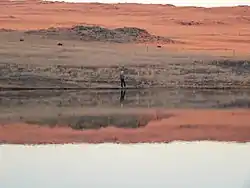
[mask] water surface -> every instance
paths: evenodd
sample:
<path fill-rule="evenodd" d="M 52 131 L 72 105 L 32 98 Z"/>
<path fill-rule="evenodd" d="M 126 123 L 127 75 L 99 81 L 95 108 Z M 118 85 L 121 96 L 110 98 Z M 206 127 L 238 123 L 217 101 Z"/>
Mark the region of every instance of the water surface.
<path fill-rule="evenodd" d="M 171 114 L 163 114 L 165 109 L 223 109 L 242 108 L 249 109 L 250 105 L 250 90 L 202 90 L 180 89 L 149 89 L 139 90 L 93 90 L 51 91 L 47 90 L 31 91 L 0 91 L 0 123 L 5 124 L 20 122 L 31 124 L 46 125 L 54 126 L 59 125 L 64 125 L 69 126 L 74 129 L 97 129 L 101 127 L 106 127 L 112 124 L 121 128 L 135 128 L 146 125 L 155 118 L 153 111 L 161 111 L 161 114 L 157 113 L 159 119 L 167 118 L 171 117 Z"/>
<path fill-rule="evenodd" d="M 163 188 L 169 187 L 180 188 L 192 187 L 193 188 L 248 188 L 250 181 L 250 144 L 199 142 L 182 143 L 177 142 L 169 144 L 144 144 L 128 145 L 108 144 L 90 145 L 92 144 L 70 145 L 46 145 L 34 146 L 12 145 L 0 145 L 1 175 L 0 187 L 7 188 L 72 188 L 84 187 L 99 188 L 108 187 L 141 188 L 150 188 L 154 187 Z"/>

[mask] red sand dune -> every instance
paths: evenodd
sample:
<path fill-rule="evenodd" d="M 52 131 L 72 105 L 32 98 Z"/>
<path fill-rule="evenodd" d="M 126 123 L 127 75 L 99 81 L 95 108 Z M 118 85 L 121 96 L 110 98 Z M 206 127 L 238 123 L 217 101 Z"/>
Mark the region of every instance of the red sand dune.
<path fill-rule="evenodd" d="M 33 0 L 20 2 L 0 1 L 0 27 L 4 28 L 21 29 L 33 29 L 63 26 L 70 27 L 77 24 L 95 24 L 111 28 L 128 26 L 144 28 L 153 34 L 170 37 L 185 42 L 185 44 L 171 45 L 166 46 L 170 49 L 174 49 L 179 51 L 190 50 L 199 52 L 220 53 L 227 51 L 238 55 L 245 54 L 249 54 L 250 20 L 250 7 L 245 6 L 239 7 L 204 8 L 188 7 L 177 7 L 166 5 L 151 5 L 129 4 L 102 4 L 94 3 L 90 4 L 76 3 L 44 2 Z"/>

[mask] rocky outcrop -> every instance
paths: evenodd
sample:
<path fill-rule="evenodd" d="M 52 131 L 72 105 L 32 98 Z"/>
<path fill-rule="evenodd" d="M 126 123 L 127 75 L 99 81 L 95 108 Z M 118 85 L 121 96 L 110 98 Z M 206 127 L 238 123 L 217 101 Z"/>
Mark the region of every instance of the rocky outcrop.
<path fill-rule="evenodd" d="M 78 25 L 71 28 L 53 28 L 38 30 L 34 30 L 26 31 L 25 33 L 30 35 L 35 34 L 41 35 L 47 37 L 60 37 L 64 38 L 77 39 L 84 41 L 101 41 L 105 42 L 128 43 L 132 42 L 139 43 L 148 43 L 146 42 L 153 43 L 157 42 L 166 43 L 177 43 L 177 41 L 175 41 L 169 38 L 160 36 L 156 36 L 151 34 L 147 31 L 144 29 L 133 27 L 127 27 L 112 29 L 110 29 L 98 26 L 92 26 Z"/>

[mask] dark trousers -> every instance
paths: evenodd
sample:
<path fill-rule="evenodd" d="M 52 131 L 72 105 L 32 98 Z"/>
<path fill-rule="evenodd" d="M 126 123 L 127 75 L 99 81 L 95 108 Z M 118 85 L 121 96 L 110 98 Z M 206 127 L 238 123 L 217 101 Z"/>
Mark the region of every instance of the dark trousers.
<path fill-rule="evenodd" d="M 120 79 L 121 83 L 121 87 L 126 87 L 126 84 L 125 79 L 122 78 Z"/>

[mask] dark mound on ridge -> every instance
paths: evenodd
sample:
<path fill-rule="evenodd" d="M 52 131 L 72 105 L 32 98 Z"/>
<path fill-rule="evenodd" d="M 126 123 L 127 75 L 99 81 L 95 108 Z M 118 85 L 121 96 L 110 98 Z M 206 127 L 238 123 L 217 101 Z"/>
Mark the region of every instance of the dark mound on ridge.
<path fill-rule="evenodd" d="M 111 29 L 105 28 L 98 26 L 90 26 L 78 25 L 71 28 L 52 28 L 37 30 L 30 30 L 25 32 L 26 34 L 33 35 L 31 34 L 41 35 L 45 37 L 51 38 L 55 38 L 60 37 L 60 39 L 73 39 L 85 41 L 98 41 L 105 42 L 126 43 L 148 43 L 146 42 L 153 43 L 177 43 L 177 41 L 175 41 L 169 38 L 160 36 L 156 36 L 151 34 L 147 31 L 143 29 L 134 27 L 127 27 Z"/>

